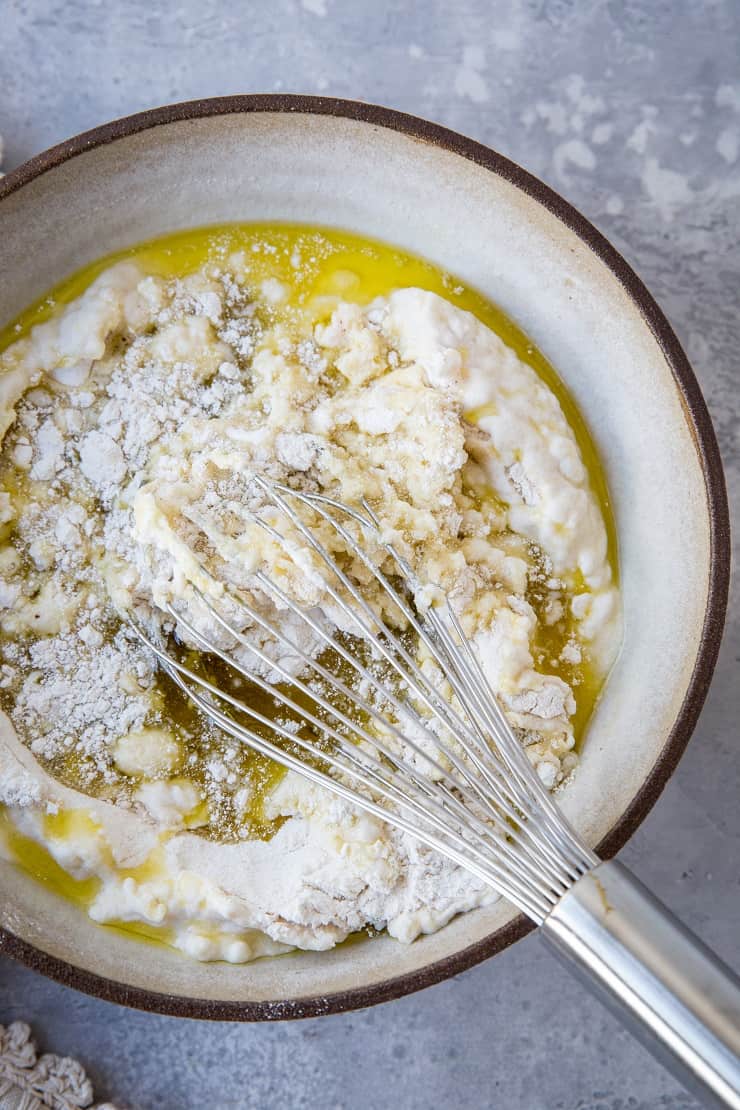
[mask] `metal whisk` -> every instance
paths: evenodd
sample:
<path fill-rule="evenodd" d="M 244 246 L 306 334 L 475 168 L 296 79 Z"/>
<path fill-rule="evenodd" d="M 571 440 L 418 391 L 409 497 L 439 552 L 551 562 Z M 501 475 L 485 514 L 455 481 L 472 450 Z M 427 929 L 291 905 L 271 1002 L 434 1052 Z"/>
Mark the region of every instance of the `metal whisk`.
<path fill-rule="evenodd" d="M 249 518 L 290 556 L 299 541 L 320 569 L 324 595 L 353 635 L 336 638 L 316 612 L 299 603 L 263 570 L 253 576 L 254 587 L 309 628 L 315 642 L 332 652 L 308 651 L 239 591 L 214 580 L 202 562 L 201 568 L 213 591 L 192 586 L 195 597 L 232 646 L 224 649 L 172 605 L 168 612 L 188 639 L 275 699 L 289 715 L 287 720 L 269 718 L 238 696 L 237 688 L 224 689 L 182 662 L 171 649 L 135 623 L 134 628 L 178 686 L 211 721 L 232 737 L 425 842 L 500 892 L 536 923 L 555 950 L 579 969 L 686 1084 L 697 1089 L 707 1104 L 740 1108 L 740 980 L 691 934 L 620 863 L 600 861 L 563 818 L 529 761 L 506 718 L 454 610 L 442 591 L 420 582 L 393 543 L 385 541 L 378 519 L 367 502 L 355 509 L 322 495 L 296 491 L 254 474 L 253 479 L 271 512 L 254 511 Z M 306 519 L 307 510 L 363 573 L 354 576 Z M 377 586 L 397 617 L 392 623 L 373 609 L 360 578 Z M 266 649 L 265 635 L 302 664 L 298 675 Z M 225 615 L 218 598 L 228 598 L 230 616 Z"/>

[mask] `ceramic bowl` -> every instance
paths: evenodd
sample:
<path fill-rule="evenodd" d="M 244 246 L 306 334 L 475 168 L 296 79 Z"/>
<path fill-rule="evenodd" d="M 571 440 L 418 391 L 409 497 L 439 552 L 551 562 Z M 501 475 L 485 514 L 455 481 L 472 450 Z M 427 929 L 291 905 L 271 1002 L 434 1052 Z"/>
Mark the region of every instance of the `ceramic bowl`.
<path fill-rule="evenodd" d="M 468 139 L 418 119 L 361 103 L 308 97 L 244 96 L 173 105 L 114 122 L 71 140 L 29 161 L 0 182 L 0 324 L 66 275 L 103 254 L 165 232 L 223 221 L 284 220 L 336 226 L 397 244 L 457 274 L 500 305 L 524 329 L 559 371 L 588 421 L 606 469 L 618 530 L 625 622 L 624 647 L 590 727 L 580 770 L 560 800 L 585 839 L 605 857 L 617 851 L 644 818 L 676 766 L 698 717 L 717 654 L 726 601 L 729 564 L 727 507 L 716 441 L 698 385 L 669 324 L 639 279 L 599 232 L 554 192 L 504 157 Z M 502 950 L 528 930 L 528 924 L 504 902 L 460 916 L 439 932 L 405 946 L 385 937 L 319 954 L 294 954 L 238 966 L 202 963 L 104 928 L 7 863 L 0 872 L 0 950 L 69 985 L 120 1002 L 163 1012 L 209 1018 L 263 1020 L 328 1013 L 380 1002 L 446 978 Z"/>

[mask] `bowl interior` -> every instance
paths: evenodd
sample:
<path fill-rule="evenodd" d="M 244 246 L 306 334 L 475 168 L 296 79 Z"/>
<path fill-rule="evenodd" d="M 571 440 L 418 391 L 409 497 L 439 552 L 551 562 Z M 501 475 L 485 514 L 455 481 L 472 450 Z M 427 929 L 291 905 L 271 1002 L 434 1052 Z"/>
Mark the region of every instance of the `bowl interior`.
<path fill-rule="evenodd" d="M 591 427 L 610 482 L 619 539 L 625 622 L 624 647 L 590 729 L 579 773 L 561 800 L 589 844 L 599 844 L 627 815 L 662 753 L 684 703 L 700 647 L 710 585 L 711 509 L 692 424 L 666 356 L 637 303 L 595 251 L 557 215 L 509 179 L 451 149 L 389 127 L 341 116 L 262 110 L 172 120 L 94 147 L 49 169 L 0 200 L 0 324 L 65 275 L 101 255 L 149 237 L 189 226 L 237 220 L 291 220 L 336 226 L 393 242 L 450 270 L 500 304 L 529 334 L 567 383 Z M 0 925 L 43 953 L 124 985 L 184 998 L 259 1004 L 250 1016 L 276 1016 L 301 1009 L 281 1006 L 284 999 L 311 999 L 310 1013 L 337 1007 L 336 993 L 351 992 L 342 1004 L 364 1004 L 396 990 L 387 981 L 406 977 L 403 990 L 431 979 L 471 958 L 459 954 L 499 932 L 489 951 L 511 938 L 513 913 L 504 903 L 460 917 L 446 928 L 407 947 L 384 938 L 323 954 L 286 956 L 240 967 L 201 963 L 93 925 L 84 915 L 5 864 L 0 874 Z"/>

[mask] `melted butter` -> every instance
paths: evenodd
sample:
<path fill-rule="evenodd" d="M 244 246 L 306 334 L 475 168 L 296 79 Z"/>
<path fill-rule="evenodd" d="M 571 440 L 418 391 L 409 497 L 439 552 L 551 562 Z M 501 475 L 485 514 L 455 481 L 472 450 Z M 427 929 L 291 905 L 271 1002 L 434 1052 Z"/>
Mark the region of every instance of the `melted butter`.
<path fill-rule="evenodd" d="M 230 767 L 240 780 L 250 784 L 250 797 L 244 812 L 240 814 L 241 830 L 251 838 L 270 840 L 285 818 L 272 819 L 267 817 L 265 810 L 266 800 L 285 773 L 281 765 L 266 756 L 236 743 L 237 755 Z M 157 679 L 159 690 L 166 704 L 167 718 L 183 745 L 196 760 L 187 768 L 187 778 L 203 790 L 206 782 L 205 761 L 208 755 L 208 744 L 197 742 L 203 728 L 203 719 L 198 710 L 169 677 L 160 672 Z M 235 675 L 234 670 L 216 656 L 207 657 L 196 651 L 184 650 L 180 653 L 183 662 L 192 670 L 220 688 L 237 696 L 257 712 L 270 719 L 276 718 L 277 700 L 254 683 Z M 211 818 L 207 800 L 203 798 L 202 803 L 184 818 L 185 827 L 196 832 Z M 219 821 L 218 839 L 236 839 L 239 834 L 231 821 L 226 827 Z M 268 736 L 266 727 L 255 726 L 255 732 Z"/>
<path fill-rule="evenodd" d="M 86 809 L 61 809 L 55 814 L 45 814 L 43 821 L 44 834 L 48 839 L 62 841 L 72 839 L 98 841 L 101 833 L 101 826 Z"/>
<path fill-rule="evenodd" d="M 338 231 L 290 225 L 243 224 L 208 227 L 163 237 L 102 258 L 69 277 L 0 332 L 0 351 L 84 292 L 94 279 L 117 260 L 136 259 L 143 271 L 167 278 L 181 277 L 207 266 L 217 267 L 241 255 L 252 291 L 259 297 L 262 281 L 277 279 L 286 288 L 284 302 L 259 310 L 287 329 L 305 331 L 307 324 L 328 319 L 338 299 L 364 304 L 399 287 L 416 286 L 439 294 L 457 306 L 473 313 L 533 368 L 558 399 L 576 438 L 607 528 L 609 558 L 616 579 L 616 536 L 605 477 L 585 422 L 564 384 L 524 333 L 500 309 L 477 292 L 431 264 L 392 247 Z M 537 665 L 574 685 L 577 705 L 573 728 L 580 743 L 603 682 L 586 659 L 576 666 L 560 661 L 560 653 L 572 634 L 573 622 L 566 617 L 550 627 L 539 619 L 534 648 Z M 40 845 L 16 831 L 0 807 L 0 826 L 12 854 L 25 869 L 72 901 L 88 906 L 99 887 L 98 879 L 76 880 L 67 874 Z M 285 772 L 276 762 L 242 748 L 232 769 L 253 786 L 240 835 L 270 839 L 282 822 L 267 818 L 264 801 Z M 166 711 L 166 718 L 189 752 L 197 751 L 202 718 L 164 675 L 158 681 L 156 712 Z M 87 816 L 81 811 L 67 811 L 46 819 L 48 835 L 57 840 L 82 834 Z M 244 683 L 238 692 L 269 719 L 276 715 L 275 700 L 255 685 Z M 29 483 L 3 460 L 0 468 L 3 487 L 16 496 L 35 497 Z M 161 874 L 161 848 L 139 867 L 120 874 L 141 882 Z M 118 922 L 115 927 L 150 939 L 167 940 L 167 930 L 153 926 Z M 68 785 L 78 785 L 73 753 L 65 764 L 48 768 Z M 210 818 L 206 801 L 185 819 L 186 827 L 197 829 Z M 189 780 L 204 785 L 202 751 L 195 766 L 186 768 Z M 539 618 L 545 602 L 544 593 L 532 587 L 528 596 Z M 208 660 L 209 678 L 223 684 L 219 660 Z M 476 423 L 492 409 L 490 405 L 466 414 L 467 419 Z M 586 584 L 575 576 L 568 584 L 568 594 L 582 592 Z M 503 511 L 507 506 L 495 498 L 495 507 Z"/>
<path fill-rule="evenodd" d="M 476 424 L 486 417 L 496 415 L 498 408 L 495 402 L 488 402 L 464 413 L 464 417 L 469 423 Z"/>
<path fill-rule="evenodd" d="M 288 302 L 312 320 L 328 317 L 337 298 L 362 304 L 404 286 L 416 286 L 441 295 L 453 304 L 474 314 L 516 352 L 520 359 L 531 366 L 557 397 L 577 440 L 594 492 L 598 498 L 607 529 L 610 561 L 616 573 L 617 557 L 616 533 L 606 480 L 592 439 L 578 407 L 555 370 L 524 333 L 499 307 L 475 290 L 429 262 L 382 243 L 332 229 L 299 225 L 257 223 L 203 227 L 158 238 L 101 258 L 66 279 L 0 331 L 0 351 L 82 293 L 107 267 L 122 259 L 136 259 L 144 271 L 166 277 L 185 276 L 209 263 L 216 265 L 242 251 L 249 266 L 250 282 L 257 286 L 262 280 L 275 278 L 289 289 Z"/>
<path fill-rule="evenodd" d="M 96 876 L 78 880 L 57 863 L 48 848 L 20 832 L 14 825 L 5 807 L 0 806 L 0 837 L 10 856 L 24 871 L 66 900 L 88 911 L 102 887 L 102 880 Z M 44 817 L 44 833 L 52 840 L 58 841 L 82 835 L 96 837 L 98 849 L 102 847 L 99 838 L 99 826 L 86 810 L 80 809 L 68 809 Z M 145 923 L 116 920 L 106 922 L 106 926 L 130 937 L 167 944 L 172 944 L 174 933 L 168 928 Z M 148 881 L 164 874 L 163 848 L 157 847 L 139 867 L 128 869 L 113 869 L 120 879 L 131 878 L 138 882 Z"/>
<path fill-rule="evenodd" d="M 66 900 L 86 910 L 90 908 L 102 886 L 101 878 L 76 879 L 58 864 L 48 849 L 16 829 L 5 807 L 0 806 L 0 841 L 11 859 L 33 878 Z M 104 923 L 104 927 L 128 939 L 171 947 L 175 945 L 176 934 L 170 927 L 138 921 L 112 919 Z M 86 811 L 79 810 L 62 810 L 56 815 L 44 817 L 45 829 L 57 840 L 81 830 L 89 831 L 99 828 Z M 138 867 L 126 869 L 115 869 L 117 877 L 122 880 L 130 878 L 137 882 L 145 882 L 166 876 L 163 847 L 157 846 L 146 860 Z M 242 934 L 225 934 L 204 924 L 193 923 L 191 927 L 200 935 L 214 941 L 222 940 L 237 941 L 242 938 Z M 350 935 L 338 947 L 349 947 L 376 935 L 371 928 Z"/>
<path fill-rule="evenodd" d="M 115 868 L 117 876 L 123 880 L 129 878 L 138 883 L 143 883 L 166 877 L 168 873 L 163 844 L 159 843 L 141 864 L 131 868 Z"/>
<path fill-rule="evenodd" d="M 104 927 L 131 939 L 138 940 L 147 943 L 155 943 L 170 947 L 174 946 L 175 938 L 174 931 L 165 926 L 160 926 L 138 921 L 128 921 L 120 919 L 112 919 L 104 923 Z"/>
<path fill-rule="evenodd" d="M 87 909 L 91 905 L 101 886 L 101 880 L 95 876 L 85 879 L 76 879 L 59 865 L 48 850 L 32 838 L 23 834 L 16 829 L 4 807 L 0 806 L 0 834 L 12 858 L 30 875 L 68 900 Z"/>

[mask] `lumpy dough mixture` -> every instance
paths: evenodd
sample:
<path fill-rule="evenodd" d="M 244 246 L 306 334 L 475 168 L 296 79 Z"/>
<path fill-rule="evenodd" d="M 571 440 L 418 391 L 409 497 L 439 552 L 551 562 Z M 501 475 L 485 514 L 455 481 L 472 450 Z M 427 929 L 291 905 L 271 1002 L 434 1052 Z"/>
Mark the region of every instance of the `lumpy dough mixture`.
<path fill-rule="evenodd" d="M 252 477 L 256 473 L 355 505 L 366 499 L 421 581 L 439 584 L 449 597 L 545 786 L 555 789 L 577 766 L 574 729 L 613 659 L 619 636 L 619 609 L 603 511 L 574 432 L 553 389 L 492 330 L 458 304 L 460 289 L 436 276 L 431 288 L 394 286 L 392 265 L 381 295 L 367 297 L 346 262 L 347 240 L 308 232 L 214 238 L 192 271 L 176 277 L 148 264 L 146 252 L 112 263 L 78 295 L 20 334 L 0 355 L 0 538 L 1 694 L 0 751 L 0 846 L 11 859 L 41 852 L 58 884 L 83 901 L 94 920 L 150 931 L 197 958 L 242 961 L 290 948 L 327 949 L 361 928 L 384 929 L 405 942 L 494 897 L 481 882 L 394 829 L 239 746 L 192 710 L 125 622 L 131 612 L 156 635 L 173 635 L 169 606 L 227 648 L 235 645 L 205 611 L 191 585 L 215 596 L 214 578 L 227 582 L 315 656 L 323 642 L 255 585 L 255 573 L 265 570 L 331 634 L 343 622 L 305 548 L 295 539 L 291 558 L 253 520 L 274 514 Z M 229 615 L 268 658 L 264 662 L 240 646 L 243 660 L 273 683 L 302 664 L 235 609 Z M 393 254 L 372 244 L 354 248 L 360 269 Z M 274 716 L 280 713 L 256 687 L 246 692 Z M 193 646 L 181 629 L 177 640 L 190 660 Z"/>

